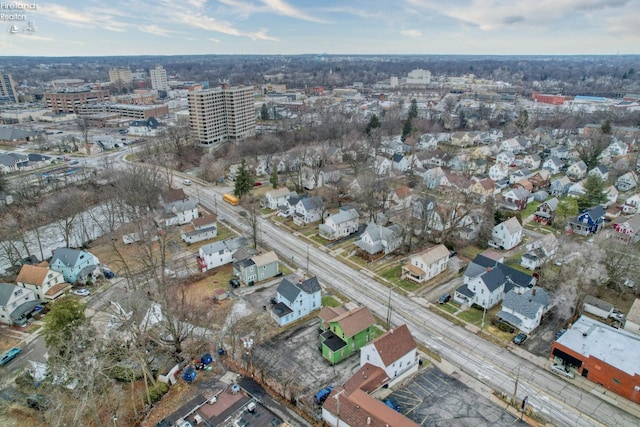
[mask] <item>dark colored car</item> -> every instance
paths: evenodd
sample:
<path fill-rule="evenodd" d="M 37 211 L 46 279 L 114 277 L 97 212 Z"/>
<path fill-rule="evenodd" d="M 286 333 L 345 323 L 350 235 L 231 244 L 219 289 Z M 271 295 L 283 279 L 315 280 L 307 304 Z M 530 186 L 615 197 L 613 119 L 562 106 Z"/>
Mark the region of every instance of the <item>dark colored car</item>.
<path fill-rule="evenodd" d="M 445 304 L 450 301 L 451 297 L 451 295 L 449 294 L 444 294 L 438 299 L 438 303 L 441 304 Z"/>
<path fill-rule="evenodd" d="M 231 279 L 230 278 L 229 283 L 233 288 L 237 288 L 240 287 L 240 282 L 236 279 Z"/>
<path fill-rule="evenodd" d="M 253 186 L 262 186 L 262 182 L 257 181 L 255 182 L 254 182 Z"/>
<path fill-rule="evenodd" d="M 273 305 L 277 304 L 277 299 L 274 297 L 273 296 L 270 300 L 270 303 Z"/>
<path fill-rule="evenodd" d="M 517 345 L 522 345 L 527 339 L 528 338 L 526 334 L 524 333 L 518 333 L 513 339 L 513 343 Z"/>
<path fill-rule="evenodd" d="M 556 333 L 555 338 L 555 340 L 557 340 L 568 330 L 566 329 L 561 329 Z"/>
<path fill-rule="evenodd" d="M 115 276 L 115 275 L 111 270 L 107 270 L 105 269 L 103 273 L 105 278 L 108 279 L 114 278 Z"/>

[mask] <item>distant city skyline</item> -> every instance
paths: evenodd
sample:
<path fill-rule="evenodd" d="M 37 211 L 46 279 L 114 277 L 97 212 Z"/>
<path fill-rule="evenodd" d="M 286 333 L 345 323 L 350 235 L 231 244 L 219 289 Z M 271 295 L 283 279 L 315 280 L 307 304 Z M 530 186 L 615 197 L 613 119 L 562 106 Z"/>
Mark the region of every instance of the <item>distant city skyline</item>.
<path fill-rule="evenodd" d="M 292 0 L 140 0 L 86 1 L 59 0 L 52 3 L 2 1 L 0 16 L 0 56 L 81 56 L 213 54 L 435 54 L 530 55 L 639 54 L 640 38 L 637 23 L 640 19 L 640 0 L 367 0 L 330 0 L 314 1 Z"/>

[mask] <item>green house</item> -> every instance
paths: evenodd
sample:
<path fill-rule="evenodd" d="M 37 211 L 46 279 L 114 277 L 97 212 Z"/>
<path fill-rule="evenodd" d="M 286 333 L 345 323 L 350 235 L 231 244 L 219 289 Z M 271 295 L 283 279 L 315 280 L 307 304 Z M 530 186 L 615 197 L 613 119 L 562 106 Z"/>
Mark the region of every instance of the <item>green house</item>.
<path fill-rule="evenodd" d="M 320 313 L 321 322 L 320 326 L 321 332 L 320 336 L 321 348 L 323 357 L 333 364 L 338 363 L 355 353 L 362 347 L 375 339 L 375 319 L 367 307 L 361 307 L 348 311 L 341 308 L 337 308 L 324 307 Z"/>

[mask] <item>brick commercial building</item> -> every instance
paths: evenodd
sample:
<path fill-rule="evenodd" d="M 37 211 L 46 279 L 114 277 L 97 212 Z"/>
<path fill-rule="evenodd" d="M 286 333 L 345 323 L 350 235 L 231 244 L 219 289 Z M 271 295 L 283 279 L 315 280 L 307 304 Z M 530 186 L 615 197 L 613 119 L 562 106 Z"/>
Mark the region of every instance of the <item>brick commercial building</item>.
<path fill-rule="evenodd" d="M 574 370 L 584 377 L 636 403 L 640 403 L 640 336 L 621 329 L 617 329 L 583 315 L 573 324 L 571 328 L 552 344 L 551 357 L 554 361 Z"/>
<path fill-rule="evenodd" d="M 80 107 L 87 104 L 95 104 L 107 102 L 109 101 L 109 90 L 78 90 L 80 91 L 57 92 L 44 94 L 44 98 L 48 108 L 54 113 L 77 113 Z"/>
<path fill-rule="evenodd" d="M 556 105 L 563 105 L 567 97 L 561 95 L 541 94 L 537 92 L 532 92 L 532 99 L 538 102 L 547 104 Z"/>

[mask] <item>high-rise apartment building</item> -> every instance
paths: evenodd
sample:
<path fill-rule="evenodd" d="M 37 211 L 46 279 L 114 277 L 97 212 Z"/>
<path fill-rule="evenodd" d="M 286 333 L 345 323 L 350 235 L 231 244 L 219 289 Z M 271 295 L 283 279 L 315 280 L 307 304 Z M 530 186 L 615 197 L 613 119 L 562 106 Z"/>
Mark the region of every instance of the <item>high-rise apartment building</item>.
<path fill-rule="evenodd" d="M 95 104 L 107 102 L 109 101 L 109 90 L 78 90 L 70 91 L 60 92 L 44 93 L 44 99 L 48 108 L 54 113 L 78 113 L 78 109 L 85 104 Z"/>
<path fill-rule="evenodd" d="M 111 83 L 116 83 L 120 82 L 122 84 L 132 84 L 133 78 L 131 70 L 127 68 L 113 68 L 109 70 L 109 79 Z"/>
<path fill-rule="evenodd" d="M 193 136 L 200 144 L 213 144 L 226 141 L 239 141 L 255 134 L 256 122 L 256 113 L 254 105 L 254 87 L 230 87 L 224 84 L 221 88 L 193 91 L 188 94 L 188 98 L 191 130 Z"/>
<path fill-rule="evenodd" d="M 16 89 L 15 84 L 12 78 L 11 74 L 0 74 L 0 102 L 18 102 L 18 95 Z"/>
<path fill-rule="evenodd" d="M 161 90 L 168 90 L 169 88 L 167 81 L 167 76 L 166 71 L 160 64 L 154 68 L 156 69 L 151 69 L 150 72 L 151 83 L 152 89 Z"/>

